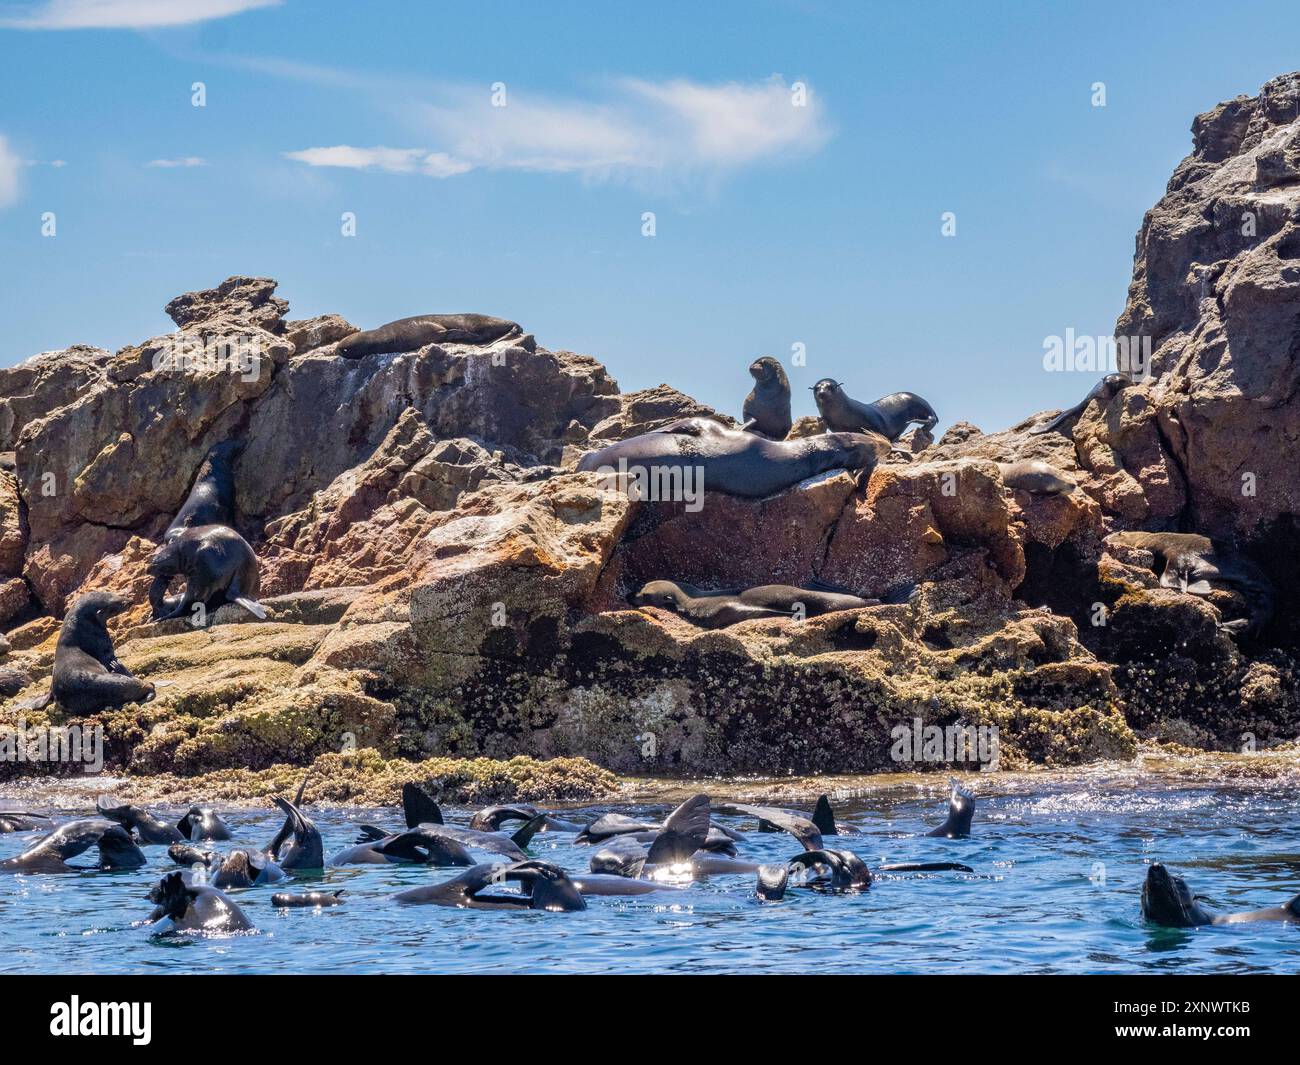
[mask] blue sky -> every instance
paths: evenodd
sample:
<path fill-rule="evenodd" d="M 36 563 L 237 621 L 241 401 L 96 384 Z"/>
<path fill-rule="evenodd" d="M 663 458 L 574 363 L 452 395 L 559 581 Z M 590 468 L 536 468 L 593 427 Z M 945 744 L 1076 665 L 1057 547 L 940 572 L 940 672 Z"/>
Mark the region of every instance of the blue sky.
<path fill-rule="evenodd" d="M 626 391 L 664 381 L 738 415 L 752 358 L 767 352 L 787 360 L 797 414 L 813 412 L 808 385 L 832 375 L 863 400 L 904 388 L 925 394 L 947 424 L 962 418 L 996 430 L 1033 411 L 1076 401 L 1093 377 L 1042 370 L 1045 336 L 1110 333 L 1124 302 L 1137 227 L 1189 145 L 1193 114 L 1296 67 L 1300 9 L 1294 3 L 1195 3 L 887 4 L 793 0 L 636 4 L 113 0 L 0 3 L 0 366 L 77 341 L 113 348 L 172 328 L 161 308 L 170 297 L 238 273 L 276 277 L 295 318 L 336 310 L 362 328 L 420 312 L 476 310 L 518 320 L 550 348 L 570 348 L 602 359 Z M 791 107 L 792 83 L 809 87 L 808 107 Z M 356 213 L 357 236 L 340 235 L 342 212 Z M 57 236 L 41 236 L 42 213 L 55 212 Z M 956 213 L 956 237 L 941 236 L 942 213 Z M 1092 107 L 1092 83 L 1105 82 L 1106 107 Z M 191 106 L 193 82 L 206 84 L 206 107 Z M 492 84 L 505 84 L 506 107 L 491 108 Z M 789 366 L 794 343 L 805 345 L 807 366 Z M 645 211 L 656 214 L 656 236 L 641 235 Z"/>

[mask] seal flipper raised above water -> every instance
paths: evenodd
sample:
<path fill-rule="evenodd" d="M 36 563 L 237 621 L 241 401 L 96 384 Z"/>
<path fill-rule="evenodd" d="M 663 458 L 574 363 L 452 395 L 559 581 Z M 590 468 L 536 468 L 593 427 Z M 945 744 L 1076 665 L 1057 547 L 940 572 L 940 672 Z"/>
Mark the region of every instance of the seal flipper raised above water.
<path fill-rule="evenodd" d="M 397 320 L 371 330 L 354 332 L 337 342 L 335 353 L 345 358 L 356 359 L 375 354 L 401 353 L 413 351 L 432 343 L 458 343 L 480 345 L 489 344 L 513 334 L 523 334 L 516 322 L 475 313 L 419 315 Z"/>
<path fill-rule="evenodd" d="M 717 807 L 717 813 L 753 817 L 759 821 L 760 831 L 784 831 L 790 833 L 807 851 L 820 850 L 823 845 L 822 835 L 814 821 L 796 812 L 773 807 L 728 803 Z"/>
<path fill-rule="evenodd" d="M 544 910 L 555 912 L 585 911 L 586 905 L 575 886 L 564 871 L 547 863 L 529 860 L 511 864 L 485 863 L 472 867 L 462 874 L 440 883 L 408 890 L 393 896 L 394 901 L 406 904 L 428 904 L 479 909 Z M 520 894 L 484 894 L 489 887 L 509 882 L 518 883 L 523 889 Z"/>
<path fill-rule="evenodd" d="M 258 565 L 254 550 L 238 532 L 221 524 L 182 529 L 156 550 L 146 568 L 154 580 L 149 593 L 155 621 L 187 616 L 194 604 L 202 603 L 208 613 L 228 603 L 240 605 L 260 619 L 266 619 L 266 611 L 257 600 L 260 584 Z M 164 597 L 170 581 L 177 576 L 185 578 L 185 592 L 179 599 L 169 600 Z"/>
<path fill-rule="evenodd" d="M 784 440 L 792 428 L 791 393 L 789 381 L 779 361 L 770 356 L 762 356 L 750 365 L 749 370 L 755 381 L 754 387 L 745 399 L 742 412 L 744 421 L 743 430 L 757 433 L 774 440 Z"/>
<path fill-rule="evenodd" d="M 1103 404 L 1107 404 L 1121 391 L 1133 383 L 1126 375 L 1118 373 L 1112 373 L 1104 376 L 1078 404 L 1061 412 L 1044 425 L 1030 430 L 1030 435 L 1039 435 L 1061 429 L 1064 424 L 1082 413 L 1093 400 L 1097 400 Z"/>
<path fill-rule="evenodd" d="M 969 836 L 975 809 L 975 795 L 970 791 L 962 787 L 957 780 L 952 779 L 947 816 L 943 824 L 924 834 L 931 837 L 964 838 Z"/>
<path fill-rule="evenodd" d="M 293 838 L 282 856 L 272 851 L 271 857 L 276 859 L 285 871 L 322 869 L 324 865 L 323 844 L 321 835 L 314 823 L 301 812 L 296 805 L 278 796 L 273 799 L 276 806 L 285 814 Z"/>
<path fill-rule="evenodd" d="M 102 816 L 115 822 L 136 833 L 142 842 L 147 845 L 168 845 L 181 842 L 184 838 L 179 830 L 155 817 L 146 810 L 129 804 L 121 803 L 110 795 L 99 795 L 96 801 L 96 808 Z"/>

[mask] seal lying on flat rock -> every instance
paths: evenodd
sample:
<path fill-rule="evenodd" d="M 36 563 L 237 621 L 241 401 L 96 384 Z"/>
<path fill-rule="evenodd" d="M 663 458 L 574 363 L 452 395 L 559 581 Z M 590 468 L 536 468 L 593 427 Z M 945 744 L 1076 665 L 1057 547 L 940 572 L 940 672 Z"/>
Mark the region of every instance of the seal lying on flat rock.
<path fill-rule="evenodd" d="M 841 383 L 826 377 L 812 386 L 816 405 L 828 432 L 868 432 L 880 434 L 892 442 L 897 440 L 912 423 L 918 423 L 927 435 L 939 419 L 930 404 L 921 397 L 911 392 L 898 392 L 884 396 L 872 403 L 864 403 L 853 399 L 844 392 Z"/>
<path fill-rule="evenodd" d="M 674 612 L 704 628 L 717 629 L 755 618 L 790 617 L 797 607 L 802 608 L 802 616 L 809 617 L 837 611 L 879 605 L 879 600 L 863 598 L 845 593 L 831 592 L 785 585 L 762 585 L 732 593 L 707 591 L 673 581 L 652 581 L 643 586 L 629 601 L 635 606 L 653 606 Z"/>
<path fill-rule="evenodd" d="M 234 460 L 242 449 L 242 442 L 229 440 L 213 446 L 208 452 L 196 475 L 192 488 L 185 502 L 165 532 L 163 538 L 164 542 L 185 529 L 211 525 L 223 525 L 233 527 L 235 516 Z"/>
<path fill-rule="evenodd" d="M 787 441 L 770 440 L 757 434 L 731 429 L 705 417 L 678 420 L 659 429 L 623 440 L 582 456 L 577 470 L 612 474 L 643 469 L 652 477 L 682 487 L 688 469 L 699 482 L 699 488 L 758 499 L 775 494 L 818 474 L 834 469 L 869 470 L 889 451 L 889 443 L 879 435 L 867 433 L 833 433 Z"/>
<path fill-rule="evenodd" d="M 1094 399 L 1105 405 L 1121 391 L 1133 383 L 1128 377 L 1119 373 L 1112 373 L 1105 376 L 1093 387 L 1080 403 L 1061 412 L 1044 425 L 1030 430 L 1030 435 L 1039 435 L 1056 430 L 1060 430 L 1067 422 L 1081 414 Z"/>
<path fill-rule="evenodd" d="M 1041 460 L 1023 460 L 1012 463 L 997 463 L 1004 484 L 1009 488 L 1022 490 L 1034 494 L 1070 494 L 1077 486 L 1063 472 Z"/>
<path fill-rule="evenodd" d="M 25 873 L 58 873 L 75 872 L 89 867 L 70 866 L 67 861 L 96 845 L 99 851 L 99 862 L 93 868 L 108 870 L 140 868 L 148 861 L 124 828 L 104 818 L 75 820 L 60 826 L 19 855 L 0 862 L 0 872 Z"/>
<path fill-rule="evenodd" d="M 394 321 L 374 329 L 352 333 L 336 343 L 336 354 L 353 360 L 374 354 L 399 353 L 413 351 L 432 343 L 454 343 L 480 345 L 492 343 L 513 333 L 523 333 L 518 323 L 486 315 L 472 313 L 419 315 Z"/>
<path fill-rule="evenodd" d="M 252 924 L 237 904 L 218 889 L 210 886 L 187 883 L 181 872 L 167 874 L 151 891 L 149 897 L 157 905 L 148 919 L 149 923 L 163 923 L 160 933 L 189 931 L 208 932 L 226 932 L 245 931 L 253 928 Z"/>
<path fill-rule="evenodd" d="M 256 555 L 245 539 L 232 529 L 221 525 L 208 525 L 181 530 L 154 552 L 146 571 L 154 578 L 149 595 L 155 621 L 184 617 L 196 603 L 203 603 L 207 611 L 211 612 L 228 603 L 236 603 L 260 619 L 266 619 L 265 609 L 256 600 L 260 585 Z M 165 592 L 175 576 L 182 576 L 186 583 L 184 595 L 168 601 Z"/>
<path fill-rule="evenodd" d="M 1245 556 L 1231 550 L 1217 547 L 1207 536 L 1184 533 L 1127 531 L 1110 534 L 1104 542 L 1107 546 L 1116 545 L 1147 551 L 1154 556 L 1161 586 L 1194 595 L 1207 595 L 1214 591 L 1213 582 L 1225 583 L 1240 592 L 1248 607 L 1250 617 L 1221 624 L 1221 628 L 1234 635 L 1240 633 L 1255 634 L 1267 624 L 1274 612 L 1275 592 L 1273 584 L 1258 566 Z"/>
<path fill-rule="evenodd" d="M 155 696 L 155 688 L 152 683 L 138 679 L 118 660 L 106 626 L 107 619 L 125 611 L 131 605 L 126 598 L 104 591 L 93 591 L 80 596 L 65 617 L 56 646 L 51 691 L 31 704 L 30 708 L 39 709 L 54 701 L 73 714 L 88 714 L 134 702 L 147 702 Z"/>
<path fill-rule="evenodd" d="M 529 860 L 512 864 L 488 863 L 475 866 L 456 877 L 438 884 L 407 890 L 392 897 L 397 901 L 406 904 L 429 904 L 478 909 L 541 910 L 555 912 L 585 911 L 586 905 L 576 887 L 563 870 L 556 866 L 540 861 Z M 517 894 L 485 894 L 490 886 L 516 882 L 522 890 Z"/>
<path fill-rule="evenodd" d="M 791 407 L 791 392 L 788 379 L 779 361 L 770 356 L 762 356 L 750 365 L 749 371 L 755 380 L 755 385 L 744 401 L 742 413 L 744 419 L 743 430 L 756 433 L 775 440 L 782 440 L 788 435 L 793 423 Z"/>
<path fill-rule="evenodd" d="M 1300 895 L 1295 896 L 1283 905 L 1256 910 L 1216 915 L 1200 904 L 1199 897 L 1194 896 L 1183 878 L 1170 873 L 1162 863 L 1152 863 L 1143 885 L 1141 901 L 1143 916 L 1151 923 L 1172 927 L 1190 927 L 1233 924 L 1260 921 L 1278 921 L 1289 924 L 1300 924 Z"/>

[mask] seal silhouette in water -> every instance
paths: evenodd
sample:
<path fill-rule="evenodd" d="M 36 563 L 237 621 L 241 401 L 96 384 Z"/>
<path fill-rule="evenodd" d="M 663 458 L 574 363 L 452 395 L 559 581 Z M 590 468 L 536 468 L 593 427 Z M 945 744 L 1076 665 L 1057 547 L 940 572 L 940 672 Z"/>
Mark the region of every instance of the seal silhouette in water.
<path fill-rule="evenodd" d="M 1055 494 L 1070 494 L 1077 486 L 1063 472 L 1045 462 L 1038 460 L 1023 460 L 1012 463 L 997 463 L 1004 484 L 1009 488 L 1022 490 L 1034 494 L 1048 495 Z"/>
<path fill-rule="evenodd" d="M 926 434 L 937 424 L 938 418 L 930 404 L 921 397 L 911 392 L 898 392 L 884 396 L 872 403 L 864 403 L 851 398 L 844 391 L 840 383 L 826 377 L 812 386 L 816 405 L 828 432 L 872 432 L 883 436 L 891 442 L 897 441 L 910 424 L 918 423 Z"/>
<path fill-rule="evenodd" d="M 1300 895 L 1293 897 L 1284 904 L 1257 910 L 1217 915 L 1200 904 L 1200 897 L 1193 894 L 1184 879 L 1169 872 L 1163 864 L 1153 863 L 1149 868 L 1142 890 L 1141 903 L 1143 915 L 1150 923 L 1173 927 L 1195 927 L 1211 925 L 1225 925 L 1261 921 L 1277 921 L 1289 924 L 1300 924 Z"/>
<path fill-rule="evenodd" d="M 205 885 L 187 884 L 182 872 L 167 874 L 151 891 L 149 897 L 157 905 L 148 919 L 149 923 L 164 923 L 161 933 L 188 931 L 213 932 L 229 932 L 250 930 L 253 925 L 237 904 L 217 888 Z"/>
<path fill-rule="evenodd" d="M 754 432 L 775 440 L 782 440 L 788 435 L 793 423 L 791 409 L 791 391 L 788 379 L 779 361 L 768 355 L 755 360 L 748 368 L 756 383 L 743 404 L 744 431 Z"/>
<path fill-rule="evenodd" d="M 582 456 L 577 470 L 618 474 L 620 468 L 646 470 L 661 477 L 679 471 L 672 483 L 683 483 L 686 471 L 693 470 L 703 489 L 756 498 L 773 495 L 818 474 L 834 469 L 869 470 L 889 451 L 889 443 L 878 435 L 862 433 L 832 433 L 786 441 L 771 440 L 757 434 L 731 429 L 711 419 L 691 418 L 676 421 L 659 429 L 623 440 Z"/>
<path fill-rule="evenodd" d="M 355 332 L 338 341 L 335 352 L 342 357 L 356 359 L 375 354 L 398 353 L 413 351 L 432 343 L 455 343 L 484 345 L 522 331 L 516 322 L 475 313 L 420 315 L 393 321 L 375 329 Z"/>
<path fill-rule="evenodd" d="M 186 529 L 211 525 L 221 525 L 233 527 L 235 518 L 234 460 L 242 449 L 242 443 L 231 439 L 213 446 L 208 452 L 196 475 L 192 488 L 184 504 L 164 533 L 163 541 Z"/>
<path fill-rule="evenodd" d="M 653 606 L 672 611 L 705 628 L 720 628 L 753 618 L 790 617 L 798 606 L 805 618 L 837 611 L 879 605 L 879 600 L 863 598 L 844 593 L 782 585 L 762 585 L 735 592 L 711 592 L 673 581 L 651 581 L 628 600 L 637 606 Z"/>
<path fill-rule="evenodd" d="M 25 873 L 57 873 L 74 872 L 88 868 L 111 870 L 140 868 L 148 861 L 125 829 L 109 820 L 98 818 L 72 821 L 59 827 L 38 841 L 20 855 L 0 862 L 0 872 Z M 99 847 L 99 863 L 93 867 L 67 865 L 68 860 L 81 854 L 93 846 Z"/>
<path fill-rule="evenodd" d="M 1103 377 L 1078 404 L 1061 412 L 1044 425 L 1030 430 L 1030 435 L 1039 435 L 1061 429 L 1066 423 L 1080 415 L 1094 399 L 1105 405 L 1118 393 L 1132 384 L 1128 377 L 1119 373 L 1112 373 Z"/>
<path fill-rule="evenodd" d="M 24 708 L 41 709 L 53 701 L 73 714 L 89 714 L 133 702 L 147 702 L 155 696 L 155 688 L 152 683 L 138 679 L 118 659 L 106 626 L 107 619 L 125 611 L 131 605 L 126 598 L 105 591 L 93 591 L 80 596 L 65 617 L 56 646 L 51 690 Z"/>
<path fill-rule="evenodd" d="M 396 901 L 406 904 L 430 904 L 478 909 L 543 910 L 554 912 L 585 911 L 586 905 L 576 887 L 563 870 L 556 866 L 541 861 L 529 860 L 512 864 L 488 863 L 477 865 L 456 877 L 435 885 L 412 889 L 393 896 Z M 513 882 L 521 886 L 518 894 L 486 893 L 488 888 Z"/>
<path fill-rule="evenodd" d="M 228 603 L 238 604 L 260 619 L 266 619 L 265 609 L 256 600 L 260 586 L 257 559 L 250 545 L 234 530 L 220 524 L 185 529 L 176 533 L 155 552 L 147 566 L 148 573 L 154 578 L 149 597 L 155 620 L 166 620 L 185 616 L 195 604 L 201 603 L 209 613 Z M 175 576 L 184 577 L 186 584 L 184 594 L 177 599 L 167 600 L 166 590 Z"/>

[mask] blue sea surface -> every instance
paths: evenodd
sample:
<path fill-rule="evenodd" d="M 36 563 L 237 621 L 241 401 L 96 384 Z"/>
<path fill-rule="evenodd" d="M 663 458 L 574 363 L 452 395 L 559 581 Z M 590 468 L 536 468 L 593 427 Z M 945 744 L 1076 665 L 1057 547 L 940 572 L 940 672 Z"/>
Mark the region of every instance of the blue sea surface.
<path fill-rule="evenodd" d="M 149 914 L 148 888 L 173 866 L 164 847 L 146 847 L 150 865 L 135 872 L 0 876 L 0 973 L 1133 973 L 1293 973 L 1300 969 L 1300 928 L 1271 922 L 1184 931 L 1151 927 L 1142 920 L 1138 896 L 1149 862 L 1163 860 L 1222 911 L 1275 906 L 1300 891 L 1300 856 L 1294 792 L 1275 785 L 1109 787 L 1058 782 L 981 797 L 971 839 L 945 840 L 918 835 L 943 820 L 942 789 L 909 787 L 878 792 L 836 805 L 840 819 L 860 826 L 863 834 L 828 837 L 826 845 L 851 848 L 874 868 L 884 862 L 956 860 L 974 867 L 976 873 L 880 874 L 868 892 L 835 895 L 794 887 L 780 903 L 757 902 L 752 875 L 717 876 L 675 892 L 630 898 L 589 898 L 585 913 L 491 912 L 395 904 L 392 893 L 455 875 L 457 870 L 395 865 L 328 868 L 325 873 L 231 893 L 255 924 L 257 932 L 222 936 L 159 936 L 140 922 Z M 308 808 L 325 838 L 327 856 L 353 841 L 359 823 L 399 827 L 400 811 Z M 786 860 L 801 849 L 789 835 L 755 832 L 752 820 L 719 818 L 746 833 L 739 856 L 768 862 Z M 586 872 L 592 852 L 566 832 L 539 834 L 529 848 L 532 856 Z M 236 840 L 207 847 L 266 844 L 282 820 L 274 811 L 234 810 L 225 815 Z M 345 904 L 324 910 L 272 908 L 274 891 L 345 888 Z M 659 818 L 672 803 L 649 806 L 596 806 L 564 811 L 564 817 L 583 822 L 607 809 Z M 19 853 L 41 834 L 0 835 L 0 859 Z M 469 812 L 450 807 L 447 821 L 465 824 Z M 94 850 L 73 862 L 92 862 Z"/>

